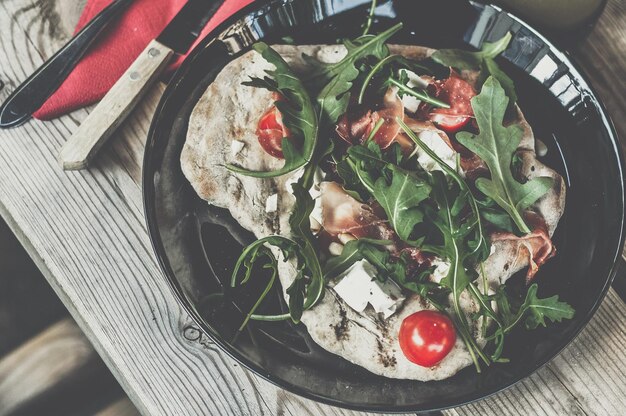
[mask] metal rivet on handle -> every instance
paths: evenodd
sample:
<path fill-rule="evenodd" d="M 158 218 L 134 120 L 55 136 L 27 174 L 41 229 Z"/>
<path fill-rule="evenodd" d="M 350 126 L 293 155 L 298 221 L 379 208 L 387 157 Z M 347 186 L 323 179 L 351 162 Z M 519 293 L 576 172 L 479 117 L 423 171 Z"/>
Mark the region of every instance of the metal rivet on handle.
<path fill-rule="evenodd" d="M 140 77 L 140 73 L 136 71 L 134 71 L 130 73 L 130 79 L 134 81 L 138 80 Z"/>
<path fill-rule="evenodd" d="M 151 48 L 148 52 L 149 56 L 152 57 L 158 57 L 156 56 L 160 55 L 160 51 L 156 48 Z"/>

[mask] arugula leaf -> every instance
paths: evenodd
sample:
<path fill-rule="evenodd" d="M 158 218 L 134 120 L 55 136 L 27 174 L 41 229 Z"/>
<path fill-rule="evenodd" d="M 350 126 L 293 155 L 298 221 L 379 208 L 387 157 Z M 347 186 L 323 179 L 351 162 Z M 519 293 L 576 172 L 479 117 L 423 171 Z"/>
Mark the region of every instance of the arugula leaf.
<path fill-rule="evenodd" d="M 254 263 L 263 256 L 270 258 L 270 260 L 275 261 L 275 257 L 265 244 L 280 248 L 285 260 L 289 259 L 297 253 L 297 245 L 294 241 L 282 236 L 268 236 L 255 241 L 246 247 L 245 247 L 235 265 L 231 278 L 231 287 L 236 287 L 241 268 L 245 268 L 245 273 L 239 284 L 245 284 L 250 279 Z"/>
<path fill-rule="evenodd" d="M 505 127 L 503 123 L 504 115 L 509 101 L 498 81 L 491 76 L 485 83 L 480 94 L 472 98 L 471 102 L 479 128 L 479 133 L 460 132 L 455 136 L 459 142 L 480 157 L 487 165 L 491 174 L 491 179 L 481 178 L 476 180 L 476 187 L 484 194 L 491 198 L 509 214 L 520 231 L 525 234 L 531 232 L 523 218 L 523 211 L 534 203 L 552 187 L 554 178 L 546 177 L 535 178 L 525 183 L 518 182 L 514 177 L 511 168 L 512 161 L 523 134 L 520 126 L 516 125 Z"/>
<path fill-rule="evenodd" d="M 459 175 L 457 171 L 450 166 L 445 162 L 431 149 L 398 117 L 396 120 L 406 135 L 419 147 L 440 165 L 443 171 L 455 181 L 463 192 L 470 206 L 476 222 L 476 237 L 474 241 L 474 248 L 472 252 L 474 258 L 477 263 L 481 262 L 487 258 L 490 249 L 481 219 L 481 212 L 479 209 L 478 202 L 471 192 L 469 187 L 463 178 Z"/>
<path fill-rule="evenodd" d="M 369 141 L 366 145 L 357 145 L 349 147 L 346 162 L 342 167 L 343 175 L 350 180 L 351 185 L 357 180 L 376 200 L 381 206 L 385 212 L 389 221 L 400 238 L 405 241 L 414 245 L 418 242 L 410 237 L 417 225 L 423 221 L 423 213 L 419 204 L 428 198 L 430 191 L 430 185 L 416 174 L 398 166 L 403 156 L 398 146 L 388 149 L 383 153 L 379 146 L 373 141 Z"/>
<path fill-rule="evenodd" d="M 552 322 L 560 322 L 564 319 L 572 319 L 576 311 L 567 303 L 559 300 L 558 294 L 547 298 L 537 298 L 538 285 L 534 283 L 528 289 L 525 299 L 523 303 L 516 312 L 513 311 L 504 285 L 499 287 L 495 297 L 499 312 L 505 325 L 505 326 L 497 330 L 491 338 L 504 335 L 508 333 L 518 324 L 524 319 L 526 329 L 534 329 L 541 325 L 546 327 L 546 319 Z"/>
<path fill-rule="evenodd" d="M 360 238 L 362 239 L 353 240 L 346 243 L 340 255 L 331 257 L 326 263 L 323 270 L 324 279 L 327 281 L 332 279 L 345 271 L 354 263 L 367 257 L 374 258 L 376 257 L 375 251 L 378 251 L 378 247 L 383 247 L 392 243 L 391 241 L 383 240 L 377 240 L 366 238 Z"/>
<path fill-rule="evenodd" d="M 244 175 L 261 178 L 276 177 L 295 171 L 310 162 L 316 147 L 318 136 L 318 129 L 317 116 L 309 95 L 303 84 L 293 72 L 289 66 L 279 54 L 265 43 L 259 42 L 252 47 L 260 53 L 265 60 L 275 66 L 275 70 L 266 70 L 267 76 L 262 79 L 254 78 L 243 84 L 256 87 L 261 87 L 280 94 L 284 99 L 274 103 L 280 112 L 284 123 L 291 133 L 292 138 L 282 138 L 282 148 L 285 160 L 283 167 L 273 171 L 253 171 L 230 164 L 225 166 L 232 171 Z M 298 149 L 294 142 L 302 142 L 302 149 Z"/>
<path fill-rule="evenodd" d="M 384 210 L 389 220 L 399 237 L 403 240 L 410 243 L 415 243 L 415 240 L 411 240 L 411 236 L 417 224 L 422 222 L 423 218 L 423 211 L 418 205 L 429 196 L 431 188 L 429 184 L 412 173 L 390 164 L 386 167 L 391 177 L 391 181 L 389 184 L 386 177 L 382 176 L 375 181 L 373 196 L 377 200 Z"/>
<path fill-rule="evenodd" d="M 360 74 L 357 64 L 361 59 L 371 56 L 381 60 L 389 54 L 385 41 L 402 28 L 402 22 L 375 36 L 371 35 L 364 35 L 354 40 L 345 40 L 344 44 L 347 50 L 347 54 L 341 61 L 331 64 L 321 64 L 309 57 L 311 63 L 315 62 L 316 67 L 308 83 L 320 89 L 317 99 L 320 111 L 320 120 L 319 124 L 328 126 L 335 124 L 340 116 L 346 112 L 350 97 L 350 91 L 354 81 Z"/>
<path fill-rule="evenodd" d="M 313 306 L 321 299 L 324 289 L 324 283 L 321 266 L 317 254 L 317 250 L 315 244 L 315 239 L 310 230 L 310 215 L 314 207 L 314 202 L 309 192 L 313 180 L 316 164 L 310 164 L 305 169 L 304 174 L 297 183 L 292 185 L 293 190 L 293 194 L 297 202 L 294 206 L 289 221 L 293 238 L 297 241 L 300 248 L 300 254 L 305 258 L 305 262 L 309 278 L 310 279 L 306 288 L 306 295 L 302 308 L 305 310 Z"/>
<path fill-rule="evenodd" d="M 484 42 L 480 51 L 472 52 L 455 49 L 444 49 L 434 52 L 431 58 L 438 63 L 462 70 L 481 70 L 480 86 L 490 74 L 499 81 L 505 89 L 506 93 L 510 100 L 511 104 L 517 101 L 513 80 L 503 71 L 499 67 L 494 59 L 501 53 L 505 51 L 512 37 L 511 33 L 507 31 L 507 34 L 497 41 L 492 43 Z"/>
<path fill-rule="evenodd" d="M 546 326 L 546 319 L 553 322 L 560 322 L 564 319 L 572 319 L 575 313 L 574 309 L 567 303 L 559 300 L 558 294 L 548 298 L 537 298 L 538 285 L 535 283 L 529 287 L 522 305 L 515 311 L 512 307 L 506 289 L 505 285 L 498 287 L 496 295 L 491 297 L 497 303 L 500 322 L 498 327 L 487 339 L 496 341 L 496 349 L 492 357 L 496 361 L 503 361 L 500 357 L 503 350 L 505 336 L 513 330 L 524 319 L 526 329 L 532 330 L 540 326 Z"/>
<path fill-rule="evenodd" d="M 268 244 L 278 247 L 282 250 L 286 260 L 295 255 L 298 259 L 296 275 L 292 283 L 286 290 L 289 297 L 289 314 L 276 316 L 250 315 L 250 319 L 263 320 L 277 320 L 291 317 L 294 323 L 298 323 L 304 310 L 311 308 L 322 298 L 324 291 L 324 283 L 321 266 L 317 254 L 314 237 L 310 230 L 310 221 L 309 217 L 314 207 L 314 202 L 308 191 L 312 185 L 316 163 L 308 164 L 302 177 L 292 187 L 296 202 L 289 220 L 293 239 L 276 235 L 263 238 L 254 242 L 244 249 L 237 262 L 231 280 L 231 285 L 235 286 L 242 266 L 246 268 L 246 273 L 241 283 L 247 282 L 250 277 L 254 263 L 262 256 L 267 256 L 270 262 L 263 267 L 276 269 L 276 259 L 265 245 Z M 323 154 L 331 150 L 329 147 Z"/>
<path fill-rule="evenodd" d="M 517 316 L 513 321 L 511 325 L 515 325 L 521 318 L 525 316 L 525 325 L 527 329 L 535 329 L 540 325 L 546 327 L 546 319 L 553 322 L 560 322 L 564 319 L 572 319 L 574 315 L 574 309 L 568 304 L 559 300 L 558 295 L 542 299 L 537 297 L 537 292 L 538 288 L 537 283 L 530 285 L 524 302 L 518 311 Z"/>
<path fill-rule="evenodd" d="M 430 96 L 424 89 L 418 89 L 409 87 L 407 84 L 408 81 L 405 74 L 405 78 L 402 77 L 398 80 L 390 76 L 387 81 L 389 85 L 394 86 L 398 88 L 398 94 L 401 98 L 404 95 L 410 95 L 415 97 L 419 99 L 424 102 L 428 103 L 435 107 L 446 108 L 450 108 L 450 104 Z"/>
<path fill-rule="evenodd" d="M 433 171 L 432 176 L 432 194 L 437 204 L 437 210 L 427 206 L 427 215 L 440 231 L 443 237 L 443 250 L 435 250 L 440 255 L 445 253 L 444 257 L 450 261 L 449 273 L 441 280 L 440 285 L 450 289 L 452 296 L 452 305 L 454 312 L 454 319 L 459 333 L 463 339 L 473 359 L 476 369 L 480 373 L 480 366 L 476 357 L 477 354 L 486 364 L 491 363 L 489 359 L 477 344 L 469 329 L 467 317 L 460 304 L 461 293 L 468 288 L 473 280 L 466 269 L 466 262 L 470 255 L 471 249 L 464 240 L 469 230 L 464 224 L 463 217 L 459 215 L 462 208 L 466 203 L 466 198 L 456 183 L 449 185 L 442 171 Z M 423 246 L 424 250 L 429 251 L 430 247 Z"/>
<path fill-rule="evenodd" d="M 413 72 L 420 74 L 436 75 L 440 77 L 446 77 L 444 69 L 450 70 L 430 59 L 417 62 L 408 59 L 401 55 L 389 55 L 375 64 L 366 75 L 361 85 L 357 100 L 357 104 L 362 104 L 366 91 L 370 85 L 374 83 L 374 78 L 378 78 L 382 77 L 383 82 L 382 87 L 387 87 L 395 82 L 401 85 L 400 98 L 404 94 L 409 94 L 424 98 L 426 100 L 434 100 L 436 105 L 444 106 L 448 105 L 429 96 L 425 90 L 414 90 L 407 86 L 408 78 L 405 69 L 409 69 Z M 397 80 L 392 77 L 397 68 L 400 72 L 400 79 Z"/>
<path fill-rule="evenodd" d="M 249 321 L 251 319 L 260 320 L 264 320 L 258 315 L 253 314 L 263 301 L 273 286 L 275 281 L 278 276 L 278 265 L 277 261 L 267 247 L 263 247 L 264 254 L 268 256 L 268 262 L 262 267 L 264 268 L 273 270 L 270 278 L 265 288 L 249 312 L 240 326 L 238 332 L 242 331 Z M 272 319 L 276 319 L 278 316 L 272 316 Z"/>
<path fill-rule="evenodd" d="M 244 284 L 248 282 L 251 276 L 255 263 L 263 257 L 267 257 L 267 263 L 263 264 L 263 268 L 272 269 L 272 275 L 265 289 L 247 315 L 238 331 L 242 330 L 250 319 L 257 320 L 282 320 L 290 318 L 290 314 L 276 315 L 254 315 L 255 311 L 269 292 L 275 281 L 277 276 L 277 261 L 275 257 L 268 247 L 268 245 L 278 247 L 282 252 L 285 261 L 295 256 L 298 258 L 298 270 L 302 269 L 302 259 L 299 255 L 299 250 L 296 242 L 285 237 L 276 235 L 262 238 L 245 247 L 235 265 L 231 278 L 231 287 L 235 287 L 238 283 L 238 278 L 241 273 L 242 268 L 246 268 L 244 274 L 239 284 Z"/>

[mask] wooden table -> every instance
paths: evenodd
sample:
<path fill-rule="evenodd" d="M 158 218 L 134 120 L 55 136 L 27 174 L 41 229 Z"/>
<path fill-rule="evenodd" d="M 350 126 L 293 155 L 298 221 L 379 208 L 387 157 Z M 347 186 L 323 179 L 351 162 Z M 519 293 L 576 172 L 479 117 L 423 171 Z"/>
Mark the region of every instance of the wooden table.
<path fill-rule="evenodd" d="M 142 157 L 149 122 L 164 86 L 156 85 L 88 171 L 62 172 L 56 159 L 59 149 L 89 112 L 81 110 L 51 122 L 33 121 L 17 129 L 0 131 L 0 211 L 137 407 L 146 415 L 333 415 L 345 415 L 357 413 L 317 404 L 283 391 L 246 370 L 219 350 L 196 328 L 174 299 L 155 261 L 144 224 L 140 182 Z M 589 325 L 564 352 L 532 376 L 508 390 L 474 404 L 450 410 L 446 414 L 524 415 L 621 414 L 626 413 L 626 306 L 612 289 Z M 0 100 L 67 40 L 80 10 L 75 0 L 0 0 L 0 79 L 7 84 L 0 94 Z M 607 106 L 622 137 L 626 139 L 626 4 L 621 0 L 611 0 L 595 30 L 576 54 Z"/>

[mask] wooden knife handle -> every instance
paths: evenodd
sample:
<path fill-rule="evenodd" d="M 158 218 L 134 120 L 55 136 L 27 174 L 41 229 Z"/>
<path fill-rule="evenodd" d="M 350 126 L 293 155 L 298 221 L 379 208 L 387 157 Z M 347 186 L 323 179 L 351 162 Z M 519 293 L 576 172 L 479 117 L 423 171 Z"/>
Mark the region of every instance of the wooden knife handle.
<path fill-rule="evenodd" d="M 125 119 L 153 83 L 166 67 L 174 51 L 153 39 L 140 55 L 83 122 L 61 149 L 59 159 L 64 170 L 73 170 L 84 169 L 99 149 Z"/>

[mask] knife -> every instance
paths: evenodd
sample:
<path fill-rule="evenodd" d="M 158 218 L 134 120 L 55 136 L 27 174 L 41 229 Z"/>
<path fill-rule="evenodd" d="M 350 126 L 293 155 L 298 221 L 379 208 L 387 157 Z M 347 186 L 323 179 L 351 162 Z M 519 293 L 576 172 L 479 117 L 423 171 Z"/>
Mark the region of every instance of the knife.
<path fill-rule="evenodd" d="M 86 168 L 95 154 L 129 114 L 149 88 L 166 68 L 174 54 L 186 54 L 206 24 L 225 0 L 189 0 L 155 40 L 151 41 L 145 49 L 88 116 L 61 149 L 59 159 L 64 170 L 76 170 Z"/>
<path fill-rule="evenodd" d="M 45 102 L 59 87 L 82 57 L 92 43 L 109 23 L 131 4 L 133 0 L 115 0 L 97 15 L 66 44 L 54 55 L 35 71 L 31 76 L 12 92 L 0 108 L 0 128 L 7 128 L 19 126 L 29 120 L 34 112 L 40 108 Z"/>

